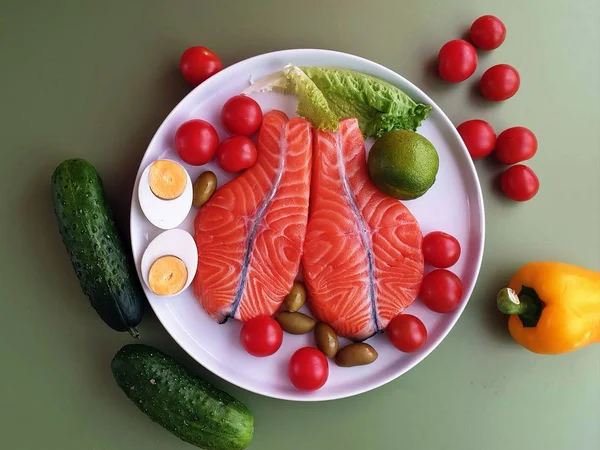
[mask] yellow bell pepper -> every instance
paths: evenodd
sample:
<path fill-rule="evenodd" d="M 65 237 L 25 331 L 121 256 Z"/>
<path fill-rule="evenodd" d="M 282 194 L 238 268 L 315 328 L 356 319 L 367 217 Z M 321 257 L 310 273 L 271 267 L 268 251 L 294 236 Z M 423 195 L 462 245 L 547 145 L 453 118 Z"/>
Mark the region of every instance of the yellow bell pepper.
<path fill-rule="evenodd" d="M 533 352 L 543 354 L 559 354 L 575 350 L 600 341 L 600 273 L 571 265 L 557 262 L 534 262 L 521 267 L 513 277 L 508 286 L 500 291 L 497 298 L 497 306 L 500 311 L 510 315 L 508 325 L 510 334 L 520 345 Z"/>

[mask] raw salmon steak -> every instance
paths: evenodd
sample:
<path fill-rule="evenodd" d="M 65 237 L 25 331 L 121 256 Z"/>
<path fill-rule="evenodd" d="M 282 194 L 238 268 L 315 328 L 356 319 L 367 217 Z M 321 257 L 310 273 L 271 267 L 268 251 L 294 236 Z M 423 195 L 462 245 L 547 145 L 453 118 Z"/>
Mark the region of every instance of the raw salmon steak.
<path fill-rule="evenodd" d="M 422 234 L 416 220 L 402 203 L 381 193 L 369 179 L 364 141 L 356 119 L 343 119 L 337 133 L 318 131 L 314 133 L 313 164 L 310 212 L 303 258 L 303 272 L 311 310 L 318 319 L 330 325 L 338 335 L 357 340 L 363 340 L 385 329 L 390 320 L 414 301 L 418 294 L 423 277 Z"/>
<path fill-rule="evenodd" d="M 256 163 L 241 175 L 217 190 L 211 199 L 199 210 L 194 224 L 199 263 L 194 283 L 194 292 L 204 309 L 212 318 L 221 323 L 232 317 L 243 322 L 256 316 L 273 314 L 291 289 L 300 265 L 308 218 L 312 149 L 312 135 L 310 123 L 300 117 L 289 120 L 281 111 L 271 111 L 264 116 L 258 139 L 258 158 Z"/>

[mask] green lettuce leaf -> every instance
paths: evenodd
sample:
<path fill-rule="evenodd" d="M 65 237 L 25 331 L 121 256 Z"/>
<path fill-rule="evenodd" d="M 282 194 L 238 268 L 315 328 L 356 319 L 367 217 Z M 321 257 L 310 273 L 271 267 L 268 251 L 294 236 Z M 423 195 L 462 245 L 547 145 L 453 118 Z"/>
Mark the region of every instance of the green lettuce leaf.
<path fill-rule="evenodd" d="M 380 79 L 351 70 L 325 67 L 300 67 L 288 65 L 281 71 L 259 80 L 243 93 L 272 90 L 298 96 L 299 101 L 297 114 L 312 122 L 316 128 L 333 131 L 337 130 L 339 119 L 353 117 L 358 119 L 360 128 L 365 137 L 378 137 L 388 132 L 399 129 L 415 131 L 428 116 L 431 106 L 415 102 L 400 89 Z"/>
<path fill-rule="evenodd" d="M 403 129 L 415 131 L 426 118 L 431 110 L 431 106 L 416 103 L 400 89 L 380 79 L 357 72 L 345 69 L 313 67 L 302 67 L 302 71 L 310 78 L 326 99 L 329 107 L 338 118 L 355 117 L 359 120 L 359 125 L 365 137 L 378 137 L 388 132 L 398 129 Z"/>
<path fill-rule="evenodd" d="M 306 74 L 303 70 L 296 66 L 289 65 L 284 68 L 283 72 L 287 82 L 286 93 L 296 95 L 298 98 L 297 114 L 309 120 L 317 129 L 322 130 L 337 131 L 339 123 L 339 118 L 330 107 L 328 99 L 324 95 L 324 94 Z"/>

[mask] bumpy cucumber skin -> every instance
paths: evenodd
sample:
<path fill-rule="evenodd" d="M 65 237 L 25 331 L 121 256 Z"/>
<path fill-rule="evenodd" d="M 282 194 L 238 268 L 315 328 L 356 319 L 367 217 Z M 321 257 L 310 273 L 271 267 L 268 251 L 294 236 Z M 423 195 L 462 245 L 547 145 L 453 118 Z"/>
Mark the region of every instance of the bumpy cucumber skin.
<path fill-rule="evenodd" d="M 186 442 L 208 450 L 244 450 L 251 442 L 254 431 L 254 420 L 252 414 L 244 404 L 200 378 L 168 356 L 156 349 L 142 344 L 130 344 L 123 347 L 113 358 L 111 368 L 116 382 L 135 405 L 153 420 Z"/>
<path fill-rule="evenodd" d="M 91 163 L 81 159 L 71 159 L 63 162 L 55 170 L 52 176 L 52 197 L 61 235 L 84 293 L 101 318 L 113 329 L 119 331 L 128 331 L 137 338 L 136 327 L 141 320 L 144 309 L 144 296 L 139 280 L 117 231 L 103 187 L 101 178 Z"/>

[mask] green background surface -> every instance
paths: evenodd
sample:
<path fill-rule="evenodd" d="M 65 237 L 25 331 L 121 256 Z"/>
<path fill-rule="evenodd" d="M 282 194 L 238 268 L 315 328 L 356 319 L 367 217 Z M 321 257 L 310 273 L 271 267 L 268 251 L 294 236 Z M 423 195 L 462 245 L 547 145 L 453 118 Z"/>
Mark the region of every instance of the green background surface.
<path fill-rule="evenodd" d="M 494 183 L 501 169 L 490 160 L 476 162 L 486 205 L 486 247 L 480 278 L 467 308 L 451 333 L 429 357 L 404 376 L 370 393 L 343 400 L 312 404 L 279 401 L 255 395 L 204 374 L 248 404 L 257 419 L 253 450 L 350 449 L 502 450 L 507 449 L 600 449 L 600 345 L 557 357 L 532 355 L 514 343 L 508 335 L 504 318 L 494 310 L 495 293 L 519 266 L 531 260 L 561 260 L 600 271 L 600 4 L 597 0 L 413 1 L 274 1 L 0 1 L 0 106 L 2 214 L 1 260 L 3 291 L 0 301 L 0 446 L 6 449 L 117 450 L 192 449 L 146 418 L 115 386 L 108 366 L 115 351 L 132 339 L 103 325 L 83 296 L 58 233 L 50 198 L 50 177 L 55 166 L 68 157 L 88 157 L 102 175 L 124 232 L 127 228 L 130 195 L 139 161 L 159 124 L 189 90 L 178 73 L 178 57 L 188 45 L 206 45 L 220 55 L 227 65 L 251 56 L 278 49 L 309 47 L 334 49 L 366 57 L 395 70 L 426 91 L 457 124 L 472 118 L 488 119 L 497 131 L 516 125 L 529 126 L 539 137 L 539 152 L 531 164 L 541 180 L 541 191 L 530 203 L 516 204 L 503 199 Z M 436 77 L 432 65 L 443 42 L 463 35 L 472 21 L 481 14 L 496 14 L 506 22 L 509 37 L 500 49 L 481 55 L 476 75 L 461 85 L 448 85 Z M 521 72 L 522 86 L 516 97 L 502 104 L 486 103 L 476 92 L 477 78 L 495 63 L 511 63 Z M 141 323 L 142 341 L 166 350 L 203 372 L 173 341 L 150 312 Z"/>

